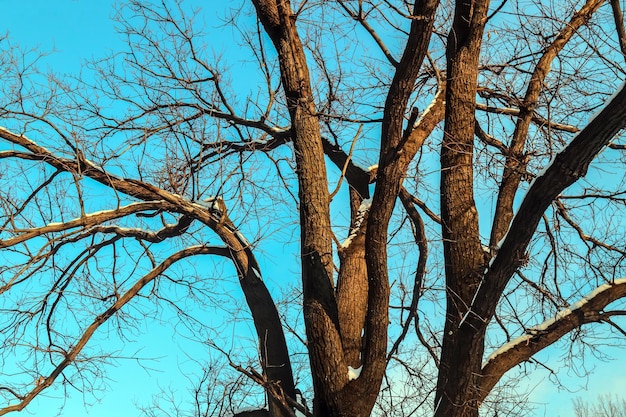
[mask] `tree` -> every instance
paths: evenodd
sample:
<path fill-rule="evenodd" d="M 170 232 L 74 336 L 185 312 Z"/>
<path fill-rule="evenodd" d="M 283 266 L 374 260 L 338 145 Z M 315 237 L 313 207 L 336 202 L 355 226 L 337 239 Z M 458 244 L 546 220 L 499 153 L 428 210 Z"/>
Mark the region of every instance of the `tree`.
<path fill-rule="evenodd" d="M 608 394 L 604 395 L 600 395 L 598 399 L 593 403 L 587 402 L 578 397 L 574 402 L 575 413 L 576 417 L 618 417 L 626 415 L 626 401 L 623 400 L 611 395 Z"/>
<path fill-rule="evenodd" d="M 185 4 L 131 2 L 116 15 L 129 49 L 93 63 L 88 76 L 65 79 L 38 74 L 35 59 L 9 47 L 3 59 L 1 218 L 3 356 L 14 355 L 29 359 L 28 377 L 3 381 L 0 390 L 6 401 L 0 415 L 21 409 L 52 384 L 86 385 L 112 352 L 95 352 L 97 333 L 105 329 L 124 334 L 156 310 L 168 305 L 201 339 L 212 332 L 196 310 L 223 304 L 214 289 L 229 286 L 198 263 L 202 255 L 229 261 L 258 336 L 258 365 L 244 364 L 225 347 L 211 343 L 239 373 L 263 388 L 268 404 L 252 413 L 283 417 L 307 412 L 297 397 L 293 350 L 306 349 L 313 396 L 313 416 L 407 415 L 404 406 L 440 417 L 470 417 L 489 407 L 489 394 L 516 367 L 560 340 L 571 361 L 578 359 L 567 346 L 594 346 L 592 329 L 626 334 L 618 321 L 626 292 L 624 237 L 623 129 L 626 125 L 626 88 L 617 81 L 623 79 L 626 42 L 620 1 L 520 2 L 416 0 L 412 2 L 253 0 L 234 10 L 225 24 L 247 48 L 246 76 L 228 77 L 228 69 L 210 54 L 209 37 L 196 27 L 201 11 L 189 11 Z M 306 337 L 301 337 L 297 314 L 289 314 L 273 299 L 258 253 L 274 231 L 299 236 L 297 293 Z M 218 400 L 196 396 L 197 414 L 226 413 L 235 398 L 222 395 Z M 393 378 L 408 382 L 400 394 Z"/>

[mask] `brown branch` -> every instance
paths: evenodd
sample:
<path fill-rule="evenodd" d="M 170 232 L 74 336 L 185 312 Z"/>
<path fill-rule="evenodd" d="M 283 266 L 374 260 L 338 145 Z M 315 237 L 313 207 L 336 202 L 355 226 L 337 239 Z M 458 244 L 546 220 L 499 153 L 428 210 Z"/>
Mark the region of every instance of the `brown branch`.
<path fill-rule="evenodd" d="M 554 201 L 557 208 L 557 212 L 565 221 L 568 224 L 575 230 L 579 237 L 582 241 L 591 243 L 594 246 L 600 247 L 608 250 L 616 252 L 626 257 L 626 251 L 617 247 L 608 244 L 585 233 L 581 226 L 574 221 L 569 214 L 567 209 L 563 203 L 558 199 Z"/>
<path fill-rule="evenodd" d="M 365 254 L 369 284 L 368 303 L 368 312 L 366 318 L 363 357 L 363 369 L 360 377 L 355 381 L 358 388 L 367 392 L 369 403 L 374 404 L 386 367 L 388 307 L 390 290 L 389 285 L 387 251 L 386 244 L 388 233 L 388 226 L 406 169 L 414 154 L 408 147 L 412 142 L 416 153 L 419 148 L 418 137 L 412 138 L 412 131 L 402 149 L 397 146 L 402 142 L 404 118 L 408 103 L 427 52 L 434 25 L 434 19 L 439 2 L 435 0 L 415 0 L 412 15 L 420 18 L 411 20 L 409 35 L 401 58 L 398 64 L 386 98 L 383 116 L 376 186 L 366 231 Z M 398 149 L 402 154 L 397 155 Z"/>
<path fill-rule="evenodd" d="M 336 3 L 345 10 L 349 17 L 358 22 L 368 33 L 376 43 L 389 62 L 392 66 L 396 67 L 400 64 L 393 56 L 383 41 L 375 30 L 368 22 L 365 18 L 362 9 L 357 13 L 351 10 L 341 1 Z M 360 3 L 359 8 L 363 5 Z"/>
<path fill-rule="evenodd" d="M 549 128 L 552 130 L 558 130 L 572 133 L 576 133 L 581 130 L 577 127 L 560 123 L 547 119 L 535 113 L 531 117 L 531 121 L 541 127 Z M 476 103 L 476 109 L 490 113 L 507 115 L 516 116 L 520 116 L 520 109 L 507 107 L 498 107 L 488 106 L 481 103 Z"/>
<path fill-rule="evenodd" d="M 354 147 L 362 131 L 363 125 L 360 125 L 351 143 L 350 149 L 345 162 L 341 170 L 341 174 L 337 184 L 334 191 L 329 195 L 329 199 L 332 201 L 335 196 L 339 191 L 352 157 Z"/>
<path fill-rule="evenodd" d="M 504 156 L 508 151 L 508 149 L 501 141 L 490 135 L 485 131 L 482 128 L 477 120 L 475 120 L 475 135 L 484 143 L 489 146 L 496 147 Z"/>
<path fill-rule="evenodd" d="M 539 325 L 526 330 L 526 334 L 520 336 L 510 341 L 492 353 L 482 366 L 481 393 L 484 398 L 506 372 L 515 366 L 529 359 L 539 351 L 551 345 L 573 330 L 584 324 L 606 321 L 606 317 L 603 311 L 609 304 L 621 298 L 626 297 L 626 277 L 601 286 L 566 309 L 559 312 L 552 318 Z"/>
<path fill-rule="evenodd" d="M 610 0 L 612 10 L 620 47 L 623 57 L 626 61 L 626 30 L 624 24 L 624 17 L 621 8 L 620 0 Z"/>
<path fill-rule="evenodd" d="M 95 213 L 87 214 L 78 218 L 64 222 L 55 223 L 51 223 L 45 226 L 24 230 L 13 231 L 20 234 L 16 237 L 4 240 L 0 240 L 0 249 L 10 247 L 47 233 L 60 232 L 79 227 L 87 228 L 99 224 L 126 216 L 130 214 L 137 213 L 147 210 L 163 209 L 164 201 L 149 201 L 147 202 L 140 202 L 134 203 L 111 210 L 100 211 Z"/>
<path fill-rule="evenodd" d="M 295 397 L 295 386 L 289 353 L 280 317 L 270 293 L 262 279 L 260 267 L 246 238 L 234 225 L 228 216 L 225 205 L 220 210 L 221 217 L 215 230 L 218 235 L 227 245 L 226 252 L 220 253 L 228 257 L 234 262 L 239 278 L 239 282 L 253 320 L 259 344 L 261 363 L 264 373 L 264 377 L 270 383 L 279 387 L 288 396 Z M 280 405 L 272 400 L 270 394 L 270 410 Z"/>
<path fill-rule="evenodd" d="M 191 247 L 182 250 L 171 255 L 156 267 L 141 278 L 111 306 L 101 314 L 94 319 L 93 321 L 85 330 L 74 346 L 66 353 L 63 359 L 48 376 L 44 377 L 29 392 L 24 395 L 18 396 L 19 402 L 0 409 L 0 416 L 15 411 L 21 411 L 38 395 L 44 390 L 52 385 L 58 376 L 69 366 L 73 363 L 91 338 L 98 328 L 119 311 L 127 304 L 149 283 L 159 276 L 175 263 L 187 257 L 202 254 L 217 254 L 222 255 L 226 248 L 219 247 L 209 247 L 204 245 Z"/>
<path fill-rule="evenodd" d="M 419 213 L 413 205 L 413 198 L 403 186 L 399 195 L 402 203 L 413 226 L 414 238 L 419 250 L 418 261 L 416 269 L 412 294 L 408 317 L 402 326 L 401 334 L 398 337 L 387 355 L 387 363 L 395 354 L 407 334 L 413 318 L 415 321 L 419 339 L 432 357 L 436 365 L 438 365 L 438 358 L 430 345 L 426 344 L 418 325 L 419 320 L 418 311 L 418 305 L 422 290 L 423 281 L 426 271 L 426 264 L 428 256 L 428 243 L 426 237 L 424 223 Z"/>
<path fill-rule="evenodd" d="M 583 6 L 575 12 L 571 19 L 565 25 L 547 48 L 537 63 L 529 82 L 524 99 L 522 103 L 509 149 L 506 159 L 496 205 L 489 245 L 493 248 L 506 234 L 513 215 L 513 203 L 521 180 L 526 170 L 528 159 L 524 152 L 531 122 L 533 121 L 534 111 L 544 87 L 544 82 L 551 69 L 552 62 L 574 36 L 577 30 L 588 23 L 595 12 L 604 1 L 600 0 L 587 0 Z"/>
<path fill-rule="evenodd" d="M 128 228 L 116 226 L 94 226 L 88 230 L 89 234 L 100 233 L 111 233 L 121 237 L 132 237 L 154 243 L 158 243 L 163 241 L 168 238 L 179 236 L 187 230 L 193 219 L 188 216 L 182 216 L 175 225 L 167 225 L 156 231 L 150 231 L 134 228 Z"/>

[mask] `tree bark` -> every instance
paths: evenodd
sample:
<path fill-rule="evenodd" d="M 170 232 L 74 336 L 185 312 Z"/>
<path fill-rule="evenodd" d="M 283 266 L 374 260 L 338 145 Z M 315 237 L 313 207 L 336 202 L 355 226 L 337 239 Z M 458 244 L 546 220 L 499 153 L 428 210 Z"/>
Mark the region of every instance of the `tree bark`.
<path fill-rule="evenodd" d="M 339 327 L 339 320 L 333 282 L 332 233 L 330 224 L 329 197 L 323 145 L 304 50 L 295 26 L 296 20 L 288 0 L 253 0 L 257 15 L 278 53 L 282 85 L 286 96 L 291 125 L 299 189 L 302 275 L 304 315 L 315 395 L 314 404 L 314 414 L 331 416 L 337 415 L 343 404 L 340 393 L 347 383 L 347 367 L 343 353 Z"/>
<path fill-rule="evenodd" d="M 478 215 L 474 199 L 473 184 L 473 149 L 478 68 L 481 45 L 489 4 L 489 0 L 477 0 L 466 2 L 456 2 L 455 14 L 452 28 L 448 36 L 447 57 L 446 113 L 441 154 L 441 213 L 445 263 L 447 308 L 435 403 L 435 417 L 478 417 L 477 389 L 483 350 L 485 323 L 478 323 L 478 327 L 461 325 L 468 317 L 474 295 L 480 282 L 486 261 L 479 236 Z"/>

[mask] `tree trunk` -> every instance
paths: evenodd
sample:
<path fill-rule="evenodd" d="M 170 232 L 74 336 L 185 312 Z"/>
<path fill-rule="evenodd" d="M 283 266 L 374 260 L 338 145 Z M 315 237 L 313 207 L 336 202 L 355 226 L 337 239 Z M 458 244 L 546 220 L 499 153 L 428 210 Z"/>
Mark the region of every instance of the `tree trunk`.
<path fill-rule="evenodd" d="M 471 306 L 481 279 L 486 260 L 483 252 L 478 229 L 478 216 L 473 193 L 473 149 L 478 66 L 481 42 L 489 4 L 488 0 L 479 0 L 470 2 L 457 2 L 452 29 L 448 37 L 447 58 L 446 112 L 441 156 L 441 207 L 446 279 L 447 309 L 435 403 L 435 417 L 478 417 L 477 391 L 483 348 L 485 324 L 471 313 Z"/>

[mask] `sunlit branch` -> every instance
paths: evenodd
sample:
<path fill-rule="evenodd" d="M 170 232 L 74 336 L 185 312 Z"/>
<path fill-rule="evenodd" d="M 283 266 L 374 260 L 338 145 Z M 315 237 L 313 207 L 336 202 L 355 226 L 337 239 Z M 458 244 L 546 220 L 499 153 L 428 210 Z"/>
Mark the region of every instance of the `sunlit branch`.
<path fill-rule="evenodd" d="M 383 41 L 378 34 L 366 19 L 362 9 L 362 4 L 360 3 L 358 12 L 355 12 L 346 6 L 343 1 L 336 2 L 351 18 L 357 22 L 363 27 L 376 43 L 391 65 L 397 67 L 399 63 L 393 56 Z"/>
<path fill-rule="evenodd" d="M 580 131 L 579 127 L 559 123 L 542 117 L 535 113 L 534 113 L 531 119 L 536 125 L 554 130 L 564 131 L 571 133 L 576 133 Z M 495 107 L 486 105 L 481 103 L 477 103 L 476 108 L 479 110 L 484 111 L 489 113 L 509 115 L 512 116 L 519 116 L 520 110 L 516 108 L 506 107 Z"/>
<path fill-rule="evenodd" d="M 409 314 L 402 326 L 401 334 L 397 338 L 387 356 L 387 362 L 396 353 L 400 345 L 406 336 L 413 319 L 415 320 L 415 328 L 420 341 L 430 354 L 435 364 L 438 366 L 439 362 L 438 356 L 431 345 L 427 343 L 421 332 L 419 325 L 418 304 L 422 291 L 423 281 L 426 271 L 426 263 L 428 256 L 428 243 L 426 237 L 424 224 L 420 215 L 413 205 L 413 201 L 410 195 L 406 189 L 402 187 L 399 197 L 412 223 L 415 242 L 418 247 L 419 252 L 409 310 Z"/>
<path fill-rule="evenodd" d="M 163 201 L 151 201 L 147 202 L 140 202 L 134 203 L 111 210 L 106 210 L 88 214 L 79 218 L 63 222 L 52 223 L 41 227 L 22 230 L 12 230 L 13 233 L 20 233 L 16 237 L 4 240 L 0 240 L 0 248 L 10 247 L 47 233 L 60 232 L 79 227 L 85 228 L 132 214 L 148 210 L 155 210 L 163 207 Z"/>
<path fill-rule="evenodd" d="M 574 221 L 569 214 L 567 209 L 561 201 L 558 199 L 554 201 L 557 208 L 557 212 L 576 232 L 581 240 L 588 242 L 593 246 L 601 247 L 610 251 L 613 251 L 618 253 L 625 257 L 626 257 L 626 251 L 615 246 L 608 244 L 585 233 L 581 226 Z"/>
<path fill-rule="evenodd" d="M 624 24 L 624 18 L 623 13 L 621 9 L 621 4 L 620 0 L 610 0 L 611 8 L 612 6 L 613 15 L 619 42 L 620 47 L 624 60 L 626 60 L 626 30 Z"/>
<path fill-rule="evenodd" d="M 130 228 L 115 226 L 95 226 L 88 229 L 89 234 L 101 233 L 108 234 L 114 234 L 120 237 L 132 237 L 154 243 L 161 242 L 168 238 L 180 235 L 186 231 L 192 221 L 192 217 L 182 216 L 176 224 L 167 225 L 157 231 L 148 231 L 137 228 Z"/>

